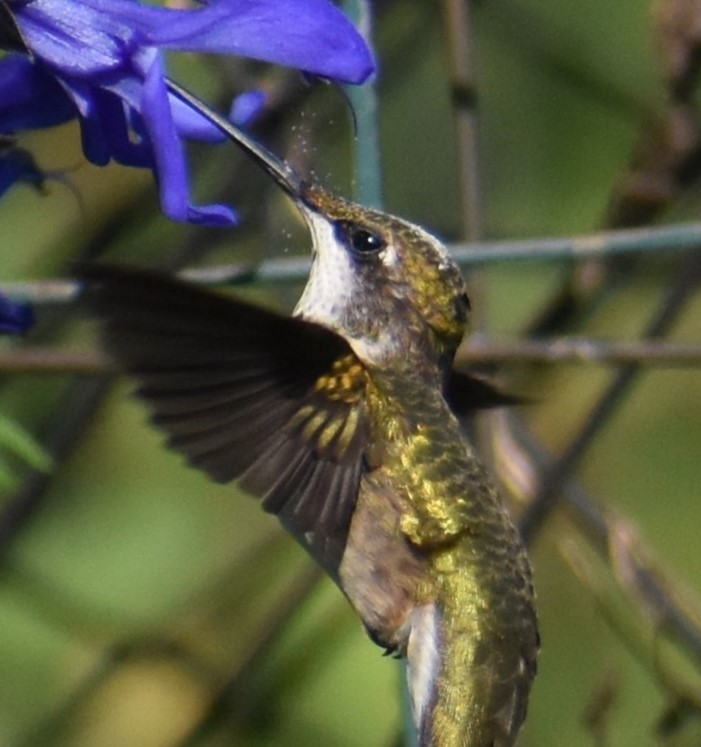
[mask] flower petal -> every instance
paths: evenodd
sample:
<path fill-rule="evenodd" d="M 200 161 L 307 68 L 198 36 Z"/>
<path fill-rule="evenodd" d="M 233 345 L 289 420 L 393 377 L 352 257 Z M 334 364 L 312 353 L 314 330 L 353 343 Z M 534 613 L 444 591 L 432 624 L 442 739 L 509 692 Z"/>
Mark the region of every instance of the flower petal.
<path fill-rule="evenodd" d="M 32 307 L 26 304 L 15 303 L 4 296 L 0 293 L 0 333 L 7 334 L 20 334 L 25 332 L 31 327 L 34 322 L 34 315 Z"/>
<path fill-rule="evenodd" d="M 142 118 L 135 110 L 129 108 L 123 100 L 109 91 L 102 91 L 98 90 L 95 95 L 96 113 L 99 128 L 105 141 L 110 158 L 125 166 L 152 168 L 154 161 L 152 149 Z"/>
<path fill-rule="evenodd" d="M 239 126 L 243 126 L 249 124 L 260 115 L 267 101 L 267 96 L 265 92 L 261 90 L 251 90 L 238 95 L 234 100 L 230 109 L 229 118 L 233 123 Z"/>
<path fill-rule="evenodd" d="M 16 20 L 25 42 L 33 54 L 61 74 L 83 77 L 91 76 L 108 71 L 120 71 L 129 61 L 130 55 L 139 45 L 139 27 L 157 24 L 157 19 L 165 12 L 161 9 L 148 8 L 130 0 L 32 0 L 20 3 L 14 11 Z"/>
<path fill-rule="evenodd" d="M 371 75 L 375 68 L 373 57 L 364 40 L 344 14 L 326 0 L 211 0 L 208 4 L 194 10 L 183 11 L 171 10 L 169 21 L 154 28 L 146 34 L 147 41 L 156 46 L 184 51 L 236 54 L 298 68 L 317 75 L 351 83 L 361 83 Z"/>
<path fill-rule="evenodd" d="M 35 184 L 40 190 L 45 180 L 46 176 L 39 168 L 29 152 L 21 148 L 10 146 L 0 148 L 0 197 L 17 182 L 23 182 Z"/>
<path fill-rule="evenodd" d="M 165 215 L 173 220 L 191 222 L 216 226 L 227 226 L 235 223 L 235 215 L 231 209 L 223 205 L 213 205 L 198 207 L 190 206 L 184 147 L 177 134 L 161 66 L 160 58 L 156 58 L 147 74 L 143 88 L 142 115 L 152 143 L 162 208 Z"/>
<path fill-rule="evenodd" d="M 25 129 L 48 127 L 64 123 L 77 115 L 77 111 L 64 90 L 54 77 L 39 67 L 23 55 L 12 54 L 0 60 L 0 133 L 9 134 Z"/>
<path fill-rule="evenodd" d="M 171 109 L 177 132 L 180 137 L 211 143 L 221 143 L 226 141 L 226 136 L 214 125 L 199 112 L 193 109 L 187 104 L 175 96 L 169 94 Z"/>
<path fill-rule="evenodd" d="M 137 112 L 140 107 L 143 83 L 130 78 L 125 78 L 113 86 L 100 87 L 89 85 L 85 81 L 72 79 L 64 85 L 79 110 L 83 151 L 87 159 L 95 165 L 104 166 L 113 159 L 122 165 L 153 168 L 153 154 L 143 121 Z"/>

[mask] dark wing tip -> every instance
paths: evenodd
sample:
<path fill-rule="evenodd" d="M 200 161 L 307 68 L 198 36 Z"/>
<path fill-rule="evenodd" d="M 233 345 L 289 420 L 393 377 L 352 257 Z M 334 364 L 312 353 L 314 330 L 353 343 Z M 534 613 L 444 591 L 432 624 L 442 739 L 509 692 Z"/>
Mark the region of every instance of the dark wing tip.
<path fill-rule="evenodd" d="M 477 410 L 523 405 L 533 403 L 530 398 L 504 391 L 499 384 L 480 376 L 451 370 L 444 389 L 444 396 L 452 411 L 459 416 L 468 415 Z"/>

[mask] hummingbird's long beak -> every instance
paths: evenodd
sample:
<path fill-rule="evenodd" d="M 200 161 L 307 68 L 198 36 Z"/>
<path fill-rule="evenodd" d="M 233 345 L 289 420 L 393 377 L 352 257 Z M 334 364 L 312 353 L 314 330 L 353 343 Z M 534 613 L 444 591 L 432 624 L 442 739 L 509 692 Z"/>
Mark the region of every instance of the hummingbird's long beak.
<path fill-rule="evenodd" d="M 178 98 L 199 112 L 225 135 L 238 145 L 270 175 L 284 191 L 288 193 L 298 204 L 302 204 L 303 181 L 299 174 L 288 164 L 251 138 L 243 131 L 210 108 L 192 93 L 170 79 L 166 79 L 168 89 Z"/>

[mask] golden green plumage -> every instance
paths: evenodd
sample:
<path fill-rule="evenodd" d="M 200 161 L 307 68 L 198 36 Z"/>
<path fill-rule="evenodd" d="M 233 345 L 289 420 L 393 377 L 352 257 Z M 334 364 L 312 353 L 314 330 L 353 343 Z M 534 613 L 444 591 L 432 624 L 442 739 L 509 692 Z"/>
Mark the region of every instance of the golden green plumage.
<path fill-rule="evenodd" d="M 404 547 L 390 554 L 377 553 L 371 573 L 346 558 L 341 567 L 341 581 L 363 619 L 373 618 L 375 637 L 409 655 L 409 666 L 420 656 L 419 648 L 434 645 L 420 636 L 435 636 L 437 652 L 434 671 L 416 672 L 416 677 L 433 681 L 414 686 L 415 711 L 422 712 L 425 745 L 445 747 L 506 747 L 513 744 L 524 717 L 538 646 L 530 571 L 523 546 L 485 471 L 466 440 L 437 387 L 428 385 L 418 375 L 374 386 L 372 373 L 366 399 L 375 442 L 383 443 L 383 463 L 361 487 L 363 503 L 373 505 L 374 514 L 386 514 L 380 537 L 374 524 L 367 522 L 364 533 L 351 539 L 360 546 Z M 366 591 L 376 577 L 401 578 L 402 595 L 393 599 L 386 619 L 378 619 L 376 610 L 385 603 Z M 433 606 L 436 615 L 431 630 L 422 630 L 412 642 L 411 615 L 416 608 Z M 360 577 L 363 581 L 359 605 L 353 595 Z"/>

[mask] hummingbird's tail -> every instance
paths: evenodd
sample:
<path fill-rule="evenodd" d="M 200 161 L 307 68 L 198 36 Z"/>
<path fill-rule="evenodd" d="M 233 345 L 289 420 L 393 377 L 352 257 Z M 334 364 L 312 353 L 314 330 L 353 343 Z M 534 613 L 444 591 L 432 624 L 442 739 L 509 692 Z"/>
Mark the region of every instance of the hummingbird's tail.
<path fill-rule="evenodd" d="M 412 625 L 407 648 L 407 674 L 415 724 L 419 734 L 419 747 L 513 747 L 525 718 L 529 693 L 535 669 L 535 660 L 517 644 L 484 640 L 451 626 L 435 602 L 415 608 L 412 614 Z"/>

